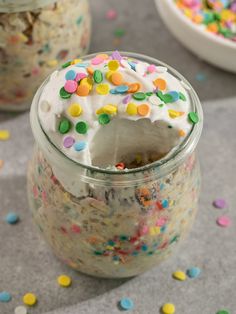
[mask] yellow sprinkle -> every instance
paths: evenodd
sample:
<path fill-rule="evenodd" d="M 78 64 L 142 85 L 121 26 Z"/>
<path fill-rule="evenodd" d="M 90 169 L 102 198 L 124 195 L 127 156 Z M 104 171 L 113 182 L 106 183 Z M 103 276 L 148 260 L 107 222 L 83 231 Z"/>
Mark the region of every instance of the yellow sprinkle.
<path fill-rule="evenodd" d="M 175 312 L 175 308 L 174 304 L 168 303 L 167 303 L 162 306 L 162 310 L 163 314 L 174 314 Z"/>
<path fill-rule="evenodd" d="M 127 105 L 126 112 L 130 115 L 136 115 L 137 113 L 137 107 L 134 103 L 130 103 Z"/>
<path fill-rule="evenodd" d="M 0 130 L 0 140 L 8 140 L 10 136 L 10 132 L 7 130 Z"/>
<path fill-rule="evenodd" d="M 82 61 L 82 59 L 73 59 L 75 60 L 71 61 L 71 64 L 75 64 L 83 62 Z"/>
<path fill-rule="evenodd" d="M 114 250 L 114 247 L 112 246 L 107 246 L 106 249 L 109 250 Z"/>
<path fill-rule="evenodd" d="M 183 115 L 185 113 L 178 111 L 174 111 L 176 110 L 169 109 L 168 112 L 170 117 L 174 119 Z"/>
<path fill-rule="evenodd" d="M 185 281 L 186 279 L 186 274 L 182 271 L 178 270 L 176 271 L 172 274 L 173 278 L 174 278 L 181 281 Z"/>
<path fill-rule="evenodd" d="M 102 107 L 98 109 L 97 108 L 96 113 L 98 115 L 104 113 L 103 111 L 103 107 Z"/>
<path fill-rule="evenodd" d="M 110 82 L 111 77 L 114 72 L 115 71 L 108 71 L 106 74 L 107 81 L 108 79 Z"/>
<path fill-rule="evenodd" d="M 58 61 L 55 59 L 51 60 L 49 60 L 46 62 L 49 67 L 56 67 L 58 65 Z"/>
<path fill-rule="evenodd" d="M 98 84 L 96 88 L 97 93 L 101 95 L 107 95 L 109 92 L 109 85 L 107 84 Z"/>
<path fill-rule="evenodd" d="M 80 81 L 80 85 L 87 85 L 89 88 L 89 90 L 92 90 L 93 85 L 93 81 L 90 77 L 86 77 L 88 78 L 85 78 Z"/>
<path fill-rule="evenodd" d="M 109 105 L 105 105 L 103 108 L 103 111 L 104 113 L 113 115 L 117 113 L 117 107 L 111 104 L 107 104 Z"/>
<path fill-rule="evenodd" d="M 18 35 L 18 39 L 19 37 L 20 41 L 24 43 L 28 41 L 28 37 L 22 33 L 21 33 L 19 34 Z"/>
<path fill-rule="evenodd" d="M 108 66 L 109 70 L 114 71 L 116 71 L 119 67 L 120 65 L 118 61 L 116 60 L 112 60 L 108 62 Z"/>
<path fill-rule="evenodd" d="M 70 286 L 72 281 L 70 277 L 66 275 L 60 275 L 57 279 L 58 284 L 63 287 L 68 287 Z"/>
<path fill-rule="evenodd" d="M 36 296 L 32 293 L 28 293 L 23 296 L 23 300 L 24 304 L 29 305 L 27 306 L 32 306 L 36 304 L 37 300 Z"/>
<path fill-rule="evenodd" d="M 227 9 L 223 9 L 225 10 L 222 10 L 220 15 L 221 19 L 221 21 L 223 21 L 228 22 L 226 21 L 233 22 L 235 19 L 235 14 L 231 11 Z"/>
<path fill-rule="evenodd" d="M 152 236 L 160 234 L 161 230 L 160 227 L 154 226 L 155 227 L 150 227 L 149 230 L 150 235 L 152 235 Z"/>
<path fill-rule="evenodd" d="M 82 111 L 82 107 L 78 104 L 74 103 L 75 104 L 71 104 L 68 109 L 68 113 L 73 117 L 77 117 L 81 115 Z"/>

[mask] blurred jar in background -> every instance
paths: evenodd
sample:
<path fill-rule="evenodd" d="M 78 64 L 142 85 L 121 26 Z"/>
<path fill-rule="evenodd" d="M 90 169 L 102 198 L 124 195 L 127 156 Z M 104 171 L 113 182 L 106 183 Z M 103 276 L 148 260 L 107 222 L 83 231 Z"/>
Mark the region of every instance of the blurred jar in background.
<path fill-rule="evenodd" d="M 0 110 L 9 111 L 21 111 L 29 108 L 34 94 L 36 90 L 45 78 L 50 73 L 56 68 L 68 60 L 78 58 L 83 55 L 88 51 L 90 41 L 91 23 L 89 4 L 88 0 L 15 0 L 0 0 L 0 104 Z"/>

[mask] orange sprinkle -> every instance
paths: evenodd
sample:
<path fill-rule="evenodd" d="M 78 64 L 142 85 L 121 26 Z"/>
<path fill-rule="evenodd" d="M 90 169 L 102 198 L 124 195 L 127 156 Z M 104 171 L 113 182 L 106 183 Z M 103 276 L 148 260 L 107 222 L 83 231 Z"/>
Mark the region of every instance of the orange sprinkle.
<path fill-rule="evenodd" d="M 99 54 L 97 57 L 101 58 L 105 60 L 109 59 L 109 56 L 106 54 Z"/>
<path fill-rule="evenodd" d="M 111 77 L 111 82 L 115 85 L 117 86 L 122 84 L 123 82 L 123 77 L 121 73 L 117 72 L 116 72 L 112 74 Z"/>
<path fill-rule="evenodd" d="M 87 69 L 86 69 L 89 75 L 93 75 L 94 71 L 92 67 L 87 67 Z"/>
<path fill-rule="evenodd" d="M 215 23 L 210 23 L 209 25 L 208 23 L 207 29 L 212 32 L 214 33 L 218 33 L 218 25 Z"/>
<path fill-rule="evenodd" d="M 138 106 L 137 111 L 138 109 L 138 114 L 141 116 L 145 116 L 149 114 L 150 112 L 150 106 L 147 104 L 142 104 Z"/>
<path fill-rule="evenodd" d="M 181 129 L 182 130 L 178 130 L 180 131 L 178 132 L 180 137 L 184 137 L 186 135 L 185 131 Z"/>
<path fill-rule="evenodd" d="M 89 91 L 89 86 L 86 84 L 82 85 L 79 85 L 77 88 L 76 94 L 79 96 L 86 96 L 88 95 L 90 90 Z"/>
<path fill-rule="evenodd" d="M 138 91 L 141 87 L 141 84 L 139 83 L 133 83 L 129 85 L 128 93 L 134 93 Z"/>
<path fill-rule="evenodd" d="M 200 15 L 195 15 L 193 18 L 193 22 L 195 22 L 197 24 L 201 24 L 203 21 L 203 17 L 199 14 Z"/>
<path fill-rule="evenodd" d="M 159 78 L 155 80 L 154 79 L 153 84 L 154 84 L 156 88 L 158 88 L 163 91 L 164 90 L 166 89 L 167 84 L 165 80 L 160 78 Z"/>

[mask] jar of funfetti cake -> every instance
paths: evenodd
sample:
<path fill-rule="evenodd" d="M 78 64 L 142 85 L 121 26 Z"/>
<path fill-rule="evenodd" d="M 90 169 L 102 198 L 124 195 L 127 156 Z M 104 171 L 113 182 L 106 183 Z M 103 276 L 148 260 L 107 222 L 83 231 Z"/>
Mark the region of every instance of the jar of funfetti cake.
<path fill-rule="evenodd" d="M 53 70 L 70 59 L 79 57 L 87 52 L 90 43 L 91 19 L 88 0 L 0 0 L 0 84 L 1 88 L 0 93 L 0 110 L 11 111 L 20 111 L 29 108 L 34 94 L 41 83 Z"/>
<path fill-rule="evenodd" d="M 36 143 L 34 153 L 28 169 L 28 198 L 34 221 L 57 257 L 76 270 L 95 276 L 106 277 L 127 277 L 139 274 L 157 265 L 174 251 L 186 236 L 194 220 L 198 205 L 200 182 L 199 164 L 195 154 L 195 149 L 201 134 L 203 119 L 200 101 L 189 83 L 176 71 L 158 60 L 134 53 L 119 53 L 118 51 L 86 56 L 80 63 L 72 61 L 56 71 L 41 85 L 34 98 L 31 110 L 31 125 Z"/>

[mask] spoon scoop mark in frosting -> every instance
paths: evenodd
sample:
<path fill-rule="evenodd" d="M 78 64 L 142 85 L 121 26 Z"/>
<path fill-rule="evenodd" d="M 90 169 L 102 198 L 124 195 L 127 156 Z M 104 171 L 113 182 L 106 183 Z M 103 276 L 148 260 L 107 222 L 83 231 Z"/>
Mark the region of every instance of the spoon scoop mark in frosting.
<path fill-rule="evenodd" d="M 149 64 L 143 61 L 124 56 L 117 51 L 110 54 L 99 54 L 95 57 L 89 59 L 68 61 L 61 69 L 52 73 L 45 86 L 41 95 L 38 110 L 39 119 L 42 127 L 53 144 L 69 158 L 85 165 L 106 168 L 111 167 L 121 162 L 125 164 L 127 168 L 133 168 L 150 163 L 163 157 L 179 145 L 190 132 L 193 124 L 198 122 L 197 114 L 192 109 L 186 86 L 171 74 L 166 67 Z"/>

